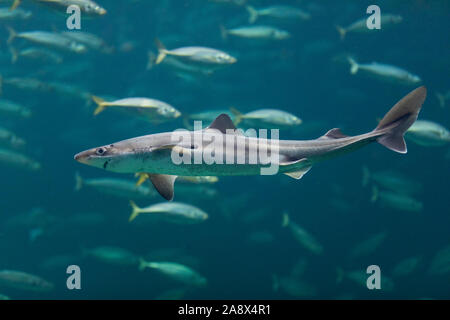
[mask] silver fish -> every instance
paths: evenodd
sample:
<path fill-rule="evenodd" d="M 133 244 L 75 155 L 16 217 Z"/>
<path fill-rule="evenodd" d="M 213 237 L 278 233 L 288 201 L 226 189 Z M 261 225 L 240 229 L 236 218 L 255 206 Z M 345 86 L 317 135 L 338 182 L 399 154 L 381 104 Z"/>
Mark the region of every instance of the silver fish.
<path fill-rule="evenodd" d="M 295 19 L 308 20 L 312 17 L 310 14 L 298 8 L 290 6 L 282 5 L 274 5 L 264 8 L 255 8 L 251 6 L 247 6 L 246 8 L 249 14 L 249 23 L 252 24 L 261 16 L 265 16 L 273 18 L 282 19 Z"/>
<path fill-rule="evenodd" d="M 283 219 L 282 226 L 289 228 L 296 239 L 302 246 L 311 252 L 318 255 L 322 254 L 324 250 L 322 245 L 308 232 L 304 229 L 298 225 L 290 221 L 288 214 L 284 214 Z"/>
<path fill-rule="evenodd" d="M 73 40 L 54 32 L 40 31 L 34 31 L 17 33 L 15 30 L 8 26 L 9 36 L 7 41 L 10 45 L 14 39 L 19 38 L 38 44 L 61 50 L 77 53 L 83 53 L 87 50 L 86 46 Z"/>
<path fill-rule="evenodd" d="M 100 16 L 104 15 L 108 12 L 95 2 L 91 0 L 31 0 L 39 4 L 45 5 L 49 7 L 66 13 L 68 7 L 72 5 L 76 5 L 80 8 L 81 12 L 90 16 Z M 13 5 L 12 3 L 11 9 L 14 10 L 21 4 L 22 0 L 14 0 Z"/>
<path fill-rule="evenodd" d="M 450 143 L 450 131 L 442 125 L 432 121 L 424 120 L 417 120 L 407 131 L 405 135 L 406 138 L 419 145 L 429 147 L 436 147 L 445 145 Z"/>
<path fill-rule="evenodd" d="M 242 38 L 255 39 L 281 40 L 287 39 L 291 36 L 289 32 L 284 30 L 269 26 L 259 25 L 253 26 L 247 26 L 239 27 L 227 30 L 225 27 L 221 26 L 221 34 L 223 39 L 226 39 L 229 35 Z"/>
<path fill-rule="evenodd" d="M 178 263 L 170 262 L 147 262 L 141 259 L 139 269 L 142 271 L 148 268 L 157 270 L 173 279 L 183 283 L 189 285 L 200 287 L 204 287 L 207 283 L 207 279 L 200 274 L 196 271 L 189 267 Z"/>
<path fill-rule="evenodd" d="M 47 292 L 53 290 L 54 286 L 53 284 L 42 278 L 25 272 L 13 270 L 0 270 L 0 285 L 22 290 L 26 291 L 43 292 Z"/>
<path fill-rule="evenodd" d="M 362 19 L 358 20 L 346 27 L 336 26 L 336 28 L 339 33 L 342 40 L 345 38 L 346 34 L 350 32 L 361 33 L 366 33 L 374 30 L 372 30 L 367 27 L 367 17 Z M 387 26 L 391 26 L 402 22 L 403 20 L 402 16 L 391 14 L 387 14 L 383 13 L 381 16 L 380 23 L 383 29 Z"/>
<path fill-rule="evenodd" d="M 12 11 L 8 8 L 0 8 L 0 21 L 9 21 L 24 20 L 28 19 L 32 16 L 32 12 L 20 9 L 19 9 Z"/>
<path fill-rule="evenodd" d="M 155 196 L 155 192 L 151 189 L 145 186 L 137 186 L 133 180 L 109 178 L 84 179 L 76 172 L 75 179 L 76 182 L 75 187 L 76 192 L 80 190 L 85 186 L 91 188 L 103 193 L 124 198 L 131 199 L 148 199 Z"/>
<path fill-rule="evenodd" d="M 384 64 L 373 62 L 369 64 L 360 64 L 353 59 L 349 57 L 348 60 L 350 64 L 350 73 L 354 75 L 360 70 L 366 73 L 382 80 L 405 85 L 414 85 L 419 83 L 422 81 L 420 77 L 405 70 L 401 68 L 392 65 Z"/>
<path fill-rule="evenodd" d="M 141 208 L 136 205 L 133 201 L 129 201 L 132 207 L 132 213 L 129 218 L 130 222 L 134 220 L 139 215 L 143 213 L 155 215 L 172 222 L 177 223 L 187 224 L 198 223 L 202 222 L 208 219 L 208 214 L 202 210 L 194 206 L 188 204 L 175 202 L 167 203 L 161 203 L 155 204 L 145 208 Z"/>

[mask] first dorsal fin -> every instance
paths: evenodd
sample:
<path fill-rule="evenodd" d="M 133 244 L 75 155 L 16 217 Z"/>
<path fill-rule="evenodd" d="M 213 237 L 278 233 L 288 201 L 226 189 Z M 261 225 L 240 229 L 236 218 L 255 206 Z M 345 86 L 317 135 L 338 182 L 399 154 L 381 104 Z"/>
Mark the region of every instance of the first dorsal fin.
<path fill-rule="evenodd" d="M 336 128 L 329 130 L 325 135 L 320 138 L 336 139 L 345 138 L 349 136 L 344 134 L 343 134 L 341 130 L 342 129 Z"/>
<path fill-rule="evenodd" d="M 228 115 L 224 113 L 225 114 L 220 114 L 211 124 L 208 128 L 211 129 L 216 129 L 218 130 L 224 134 L 226 133 L 226 130 L 236 130 L 236 128 L 231 119 Z"/>

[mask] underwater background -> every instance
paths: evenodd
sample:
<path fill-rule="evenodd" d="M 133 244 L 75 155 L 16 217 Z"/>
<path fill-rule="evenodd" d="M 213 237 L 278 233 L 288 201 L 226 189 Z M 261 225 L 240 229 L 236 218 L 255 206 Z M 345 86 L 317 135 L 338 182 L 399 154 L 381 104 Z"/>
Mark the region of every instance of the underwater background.
<path fill-rule="evenodd" d="M 220 31 L 250 24 L 247 4 L 259 8 L 281 3 L 274 0 L 221 1 L 192 0 L 130 1 L 98 0 L 108 14 L 82 20 L 81 31 L 95 34 L 107 44 L 108 50 L 89 49 L 83 54 L 50 49 L 63 59 L 58 63 L 22 58 L 12 63 L 12 53 L 34 46 L 19 37 L 8 43 L 8 26 L 18 32 L 40 30 L 52 32 L 66 31 L 67 15 L 26 0 L 17 8 L 33 13 L 28 19 L 0 20 L 0 72 L 2 79 L 2 98 L 11 101 L 32 112 L 30 117 L 0 112 L 0 125 L 27 142 L 19 148 L 5 142 L 0 148 L 25 155 L 41 165 L 30 169 L 10 159 L 15 156 L 0 157 L 0 295 L 15 299 L 450 299 L 450 203 L 449 142 L 436 146 L 421 145 L 407 139 L 408 153 L 402 156 L 374 143 L 356 152 L 315 165 L 300 181 L 284 176 L 220 177 L 215 184 L 175 184 L 175 201 L 197 206 L 209 215 L 206 221 L 195 224 L 176 224 L 143 215 L 128 223 L 131 199 L 142 207 L 166 201 L 156 193 L 135 199 L 84 186 L 75 190 L 76 173 L 85 180 L 103 178 L 137 180 L 133 175 L 114 174 L 80 164 L 72 159 L 77 152 L 125 139 L 184 127 L 188 115 L 206 111 L 236 109 L 243 113 L 265 108 L 280 109 L 300 117 L 303 124 L 280 129 L 280 139 L 316 139 L 335 127 L 350 135 L 368 132 L 399 99 L 423 83 L 429 92 L 419 117 L 450 127 L 450 101 L 437 98 L 450 90 L 450 3 L 446 1 L 288 1 L 282 3 L 308 12 L 311 18 L 285 20 L 260 16 L 256 22 L 290 32 L 288 40 L 223 37 Z M 156 37 L 169 49 L 187 46 L 203 46 L 222 50 L 236 58 L 237 62 L 208 74 L 179 74 L 163 63 L 154 65 L 148 63 L 157 52 Z M 95 105 L 90 95 L 112 100 L 129 97 L 148 97 L 167 102 L 181 112 L 183 116 L 161 123 L 152 123 L 112 108 L 94 116 Z M 400 67 L 422 78 L 420 84 L 403 84 L 350 72 L 348 55 L 361 63 L 380 62 Z M 342 40 L 335 25 L 347 26 L 368 16 L 366 8 L 377 3 L 383 13 L 401 15 L 402 23 L 364 33 L 348 32 Z M 170 261 L 189 267 L 207 279 L 207 284 L 199 286 L 181 282 L 156 270 L 138 268 L 139 257 L 147 261 Z M 1 270 L 14 270 L 37 276 L 53 284 L 52 289 L 15 285 L 14 280 L 1 279 Z M 405 202 L 380 197 L 384 193 L 403 194 L 396 185 L 390 190 L 387 177 L 397 177 L 400 186 L 418 186 Z M 381 290 L 366 289 L 366 267 L 377 264 L 381 270 Z M 68 290 L 66 267 L 77 264 L 81 270 L 81 290 Z M 92 252 L 101 247 L 125 249 L 129 256 L 105 260 Z M 295 226 L 309 234 L 299 241 Z M 50 85 L 22 85 L 31 79 Z M 315 250 L 308 246 L 308 239 L 323 249 Z M 287 214 L 290 222 L 286 227 L 282 223 Z"/>

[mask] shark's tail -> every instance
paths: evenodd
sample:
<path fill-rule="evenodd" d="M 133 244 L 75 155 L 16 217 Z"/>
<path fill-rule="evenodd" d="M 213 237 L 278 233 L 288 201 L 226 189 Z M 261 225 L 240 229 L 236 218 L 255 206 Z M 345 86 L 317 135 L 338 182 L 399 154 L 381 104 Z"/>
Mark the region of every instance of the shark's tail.
<path fill-rule="evenodd" d="M 422 86 L 411 92 L 394 105 L 390 111 L 386 114 L 375 129 L 374 132 L 385 132 L 381 136 L 377 138 L 377 142 L 391 150 L 400 153 L 407 153 L 407 147 L 404 138 L 405 133 L 416 120 L 426 97 L 427 92 L 426 87 Z"/>

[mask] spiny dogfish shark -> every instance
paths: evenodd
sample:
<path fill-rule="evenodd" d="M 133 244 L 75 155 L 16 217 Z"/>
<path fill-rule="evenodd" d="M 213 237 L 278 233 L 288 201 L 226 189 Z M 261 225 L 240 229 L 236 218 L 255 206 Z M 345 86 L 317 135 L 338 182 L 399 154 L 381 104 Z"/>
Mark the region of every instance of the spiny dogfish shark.
<path fill-rule="evenodd" d="M 220 114 L 207 129 L 183 132 L 191 139 L 180 139 L 179 131 L 160 133 L 137 137 L 84 151 L 75 155 L 74 159 L 80 163 L 118 173 L 127 173 L 146 172 L 157 191 L 167 200 L 172 200 L 174 196 L 174 183 L 177 176 L 217 176 L 256 175 L 261 174 L 261 170 L 275 163 L 279 172 L 299 180 L 315 163 L 357 150 L 375 141 L 393 151 L 404 154 L 408 151 L 403 135 L 416 120 L 426 97 L 427 89 L 423 86 L 412 91 L 393 106 L 391 110 L 384 116 L 375 129 L 365 134 L 350 136 L 343 134 L 339 128 L 332 129 L 320 138 L 312 140 L 278 140 L 257 138 L 244 135 L 237 130 L 228 115 Z M 199 159 L 212 150 L 214 154 L 214 163 L 186 161 L 179 163 L 173 157 L 174 153 L 186 160 Z M 271 156 L 270 163 L 260 157 L 251 162 L 253 152 L 258 152 L 265 149 Z M 245 151 L 244 162 L 237 161 L 237 150 Z M 200 144 L 196 136 L 201 136 Z"/>

